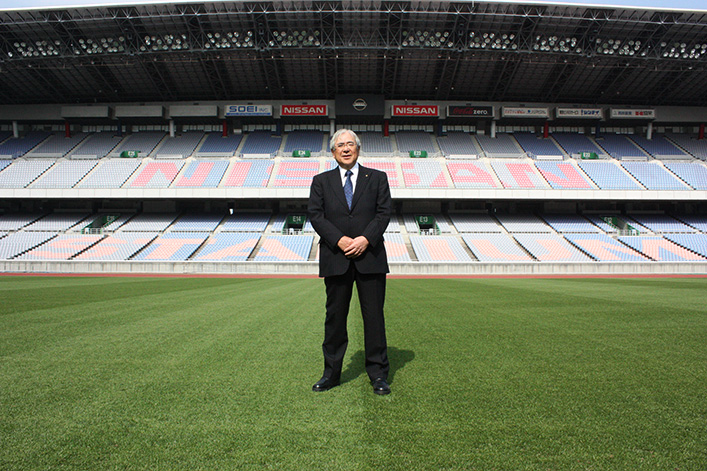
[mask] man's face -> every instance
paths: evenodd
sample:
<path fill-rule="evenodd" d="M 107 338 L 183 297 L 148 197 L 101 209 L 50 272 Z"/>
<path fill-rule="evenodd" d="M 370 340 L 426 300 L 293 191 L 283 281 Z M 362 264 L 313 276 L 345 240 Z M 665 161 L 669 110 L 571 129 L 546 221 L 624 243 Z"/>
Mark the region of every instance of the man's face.
<path fill-rule="evenodd" d="M 334 144 L 333 154 L 335 159 L 341 168 L 343 168 L 347 170 L 352 168 L 358 159 L 359 151 L 354 138 L 350 133 L 344 133 L 339 136 Z"/>

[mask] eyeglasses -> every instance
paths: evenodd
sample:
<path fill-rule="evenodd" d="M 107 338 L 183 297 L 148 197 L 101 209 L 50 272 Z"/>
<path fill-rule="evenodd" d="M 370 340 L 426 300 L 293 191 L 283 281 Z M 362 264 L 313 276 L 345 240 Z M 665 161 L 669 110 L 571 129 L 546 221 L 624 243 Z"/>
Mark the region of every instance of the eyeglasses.
<path fill-rule="evenodd" d="M 355 147 L 357 146 L 355 142 L 351 141 L 347 141 L 349 142 L 340 142 L 335 144 L 336 149 L 337 148 L 350 147 Z"/>

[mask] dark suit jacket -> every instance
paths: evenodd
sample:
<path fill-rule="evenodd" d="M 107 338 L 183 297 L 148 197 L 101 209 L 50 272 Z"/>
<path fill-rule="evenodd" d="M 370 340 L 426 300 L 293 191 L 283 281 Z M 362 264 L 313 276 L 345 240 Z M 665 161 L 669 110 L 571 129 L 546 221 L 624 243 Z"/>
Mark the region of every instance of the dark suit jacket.
<path fill-rule="evenodd" d="M 321 236 L 320 249 L 319 276 L 324 277 L 344 274 L 353 262 L 360 273 L 388 273 L 389 269 L 384 244 L 383 235 L 391 217 L 392 203 L 387 176 L 384 172 L 360 166 L 351 210 L 347 206 L 338 165 L 332 170 L 316 175 L 311 186 L 308 207 L 309 218 L 315 230 Z M 350 261 L 336 245 L 343 235 L 354 238 L 362 234 L 371 244 L 361 256 Z"/>

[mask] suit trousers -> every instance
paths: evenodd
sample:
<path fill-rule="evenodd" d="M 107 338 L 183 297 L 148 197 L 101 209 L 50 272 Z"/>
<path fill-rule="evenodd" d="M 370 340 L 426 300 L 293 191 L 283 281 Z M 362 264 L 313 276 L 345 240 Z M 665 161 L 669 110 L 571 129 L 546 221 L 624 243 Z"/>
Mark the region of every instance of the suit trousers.
<path fill-rule="evenodd" d="M 363 274 L 357 271 L 353 262 L 344 275 L 325 277 L 326 297 L 326 315 L 323 348 L 325 368 L 324 375 L 336 379 L 340 378 L 344 357 L 348 343 L 347 320 L 354 283 L 356 284 L 362 314 L 364 330 L 365 368 L 370 379 L 382 378 L 387 379 L 389 368 L 385 330 L 384 311 L 386 280 L 386 273 Z"/>

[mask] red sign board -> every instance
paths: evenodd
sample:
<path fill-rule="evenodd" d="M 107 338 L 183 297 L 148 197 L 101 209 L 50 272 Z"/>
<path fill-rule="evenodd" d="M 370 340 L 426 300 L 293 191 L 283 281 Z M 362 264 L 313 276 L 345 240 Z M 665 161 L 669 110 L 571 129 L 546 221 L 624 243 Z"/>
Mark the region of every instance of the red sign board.
<path fill-rule="evenodd" d="M 439 109 L 437 105 L 393 105 L 392 110 L 392 116 L 424 117 L 432 117 L 439 116 Z"/>
<path fill-rule="evenodd" d="M 281 105 L 281 116 L 328 116 L 328 105 Z"/>

